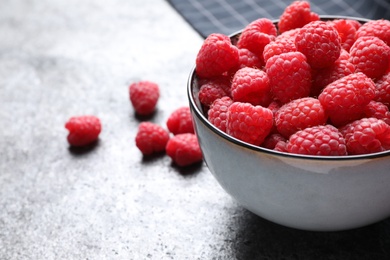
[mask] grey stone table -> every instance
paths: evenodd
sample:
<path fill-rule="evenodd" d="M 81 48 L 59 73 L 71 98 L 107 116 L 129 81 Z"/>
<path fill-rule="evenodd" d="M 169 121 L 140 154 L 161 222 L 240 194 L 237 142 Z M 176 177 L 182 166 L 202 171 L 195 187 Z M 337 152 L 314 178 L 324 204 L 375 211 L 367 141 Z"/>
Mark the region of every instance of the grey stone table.
<path fill-rule="evenodd" d="M 300 231 L 273 224 L 243 209 L 221 189 L 204 164 L 182 169 L 174 166 L 166 154 L 144 159 L 133 143 L 139 122 L 148 120 L 164 125 L 169 114 L 177 107 L 186 104 L 186 80 L 203 39 L 163 0 L 56 0 L 2 0 L 0 9 L 0 259 L 390 259 L 390 219 L 367 227 L 343 232 L 321 233 Z M 81 114 L 94 114 L 102 119 L 103 131 L 97 144 L 86 149 L 72 149 L 67 145 L 64 124 L 69 117 Z M 154 81 L 161 86 L 161 96 L 156 113 L 148 118 L 136 117 L 128 99 L 128 84 L 143 79 Z"/>

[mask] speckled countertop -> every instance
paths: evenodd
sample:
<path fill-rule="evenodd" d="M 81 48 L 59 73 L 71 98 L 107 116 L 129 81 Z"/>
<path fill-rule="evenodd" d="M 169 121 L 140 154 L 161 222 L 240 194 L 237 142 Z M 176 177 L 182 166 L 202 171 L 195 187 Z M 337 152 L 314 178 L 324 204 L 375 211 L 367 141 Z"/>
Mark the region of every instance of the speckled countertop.
<path fill-rule="evenodd" d="M 179 106 L 187 104 L 186 81 L 203 39 L 163 0 L 56 0 L 2 0 L 0 12 L 0 259 L 326 259 L 390 259 L 390 219 L 367 227 L 349 231 L 325 233 L 300 231 L 273 224 L 251 213 L 240 206 L 221 189 L 204 164 L 182 169 L 173 165 L 168 157 L 164 155 L 144 159 L 133 143 L 138 124 L 146 119 L 164 125 L 169 114 Z M 94 114 L 102 119 L 103 130 L 97 145 L 81 150 L 70 149 L 66 141 L 65 121 L 71 116 L 79 114 Z M 148 118 L 136 117 L 128 99 L 128 84 L 143 79 L 154 81 L 161 86 L 161 96 L 156 113 Z"/>

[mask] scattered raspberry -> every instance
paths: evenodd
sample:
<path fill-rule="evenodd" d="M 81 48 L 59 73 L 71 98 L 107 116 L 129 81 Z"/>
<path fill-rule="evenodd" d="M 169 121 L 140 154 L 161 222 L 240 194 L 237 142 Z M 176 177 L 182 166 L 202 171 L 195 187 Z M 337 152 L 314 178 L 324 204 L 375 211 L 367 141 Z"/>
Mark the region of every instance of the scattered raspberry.
<path fill-rule="evenodd" d="M 284 142 L 284 143 L 288 140 L 281 135 L 282 134 L 275 133 L 267 136 L 261 146 L 265 148 L 273 150 L 277 145 L 280 142 Z"/>
<path fill-rule="evenodd" d="M 386 71 L 389 65 L 390 47 L 383 41 L 377 37 L 373 36 L 362 36 L 355 41 L 350 50 L 350 62 L 356 66 L 356 72 L 362 72 L 372 79 L 380 78 Z"/>
<path fill-rule="evenodd" d="M 389 108 L 384 104 L 380 102 L 374 101 L 372 101 L 365 107 L 364 111 L 365 117 L 369 118 L 372 117 L 383 120 L 385 122 L 390 125 L 390 115 Z"/>
<path fill-rule="evenodd" d="M 364 118 L 348 124 L 340 129 L 345 138 L 348 152 L 351 155 L 366 154 L 385 151 L 390 149 L 390 126 L 382 120 L 375 118 Z"/>
<path fill-rule="evenodd" d="M 139 126 L 137 134 L 135 139 L 136 145 L 141 152 L 145 155 L 150 155 L 154 153 L 163 152 L 169 139 L 169 132 L 159 125 L 149 122 L 142 122 Z"/>
<path fill-rule="evenodd" d="M 247 49 L 252 52 L 260 58 L 262 59 L 264 47 L 269 43 L 275 39 L 277 32 L 276 27 L 272 21 L 266 18 L 261 18 L 252 22 L 244 28 L 241 34 L 237 43 L 237 48 L 243 48 Z"/>
<path fill-rule="evenodd" d="M 69 130 L 69 133 L 67 137 L 68 142 L 72 146 L 84 146 L 92 143 L 97 140 L 102 128 L 101 124 L 100 119 L 95 116 L 89 115 L 79 116 L 72 117 L 65 123 L 65 128 Z"/>
<path fill-rule="evenodd" d="M 311 11 L 310 7 L 310 3 L 306 1 L 293 1 L 290 5 L 286 7 L 284 11 L 280 17 L 279 24 L 278 22 L 279 32 L 282 33 L 294 29 L 302 27 L 310 22 L 319 20 L 319 16 L 315 13 Z"/>
<path fill-rule="evenodd" d="M 166 146 L 166 152 L 169 157 L 179 166 L 187 166 L 192 164 L 197 163 L 202 161 L 203 157 L 196 135 L 191 133 L 185 133 L 183 134 L 178 134 L 171 138 L 168 142 Z"/>
<path fill-rule="evenodd" d="M 225 35 L 215 33 L 208 36 L 203 43 L 200 49 L 196 58 L 196 72 L 200 78 L 201 77 L 208 78 L 221 75 L 222 74 L 237 66 L 239 61 L 239 55 L 237 47 L 232 44 L 229 37 Z"/>
<path fill-rule="evenodd" d="M 234 101 L 244 102 L 248 102 L 253 105 L 257 105 L 268 106 L 272 99 L 270 92 L 270 85 L 268 75 L 263 71 L 258 69 L 245 67 L 237 71 L 232 79 L 231 90 L 232 97 Z"/>
<path fill-rule="evenodd" d="M 364 36 L 375 36 L 379 38 L 385 42 L 386 44 L 390 45 L 390 21 L 382 19 L 378 19 L 380 20 L 372 20 L 360 26 L 356 33 L 356 37 L 358 38 Z"/>
<path fill-rule="evenodd" d="M 178 108 L 170 114 L 166 123 L 169 131 L 173 134 L 175 135 L 185 133 L 194 133 L 194 129 L 193 124 L 190 108 L 187 106 L 183 106 L 185 107 L 180 107 Z"/>
<path fill-rule="evenodd" d="M 208 119 L 210 122 L 212 124 L 222 131 L 226 133 L 226 124 L 228 107 L 233 103 L 233 100 L 229 97 L 226 96 L 219 99 L 216 99 L 210 107 L 208 111 Z"/>
<path fill-rule="evenodd" d="M 360 118 L 361 118 L 365 107 L 375 96 L 375 85 L 373 81 L 361 72 L 352 74 L 346 76 L 333 82 L 326 86 L 318 98 L 328 115 L 333 125 L 338 127 Z"/>
<path fill-rule="evenodd" d="M 376 101 L 381 102 L 389 107 L 390 107 L 390 72 L 388 72 L 385 74 L 375 82 L 376 88 L 376 95 L 374 99 Z"/>
<path fill-rule="evenodd" d="M 265 138 L 270 132 L 272 128 L 273 124 L 273 116 L 272 111 L 268 109 L 261 106 L 254 106 L 248 103 L 235 102 L 229 106 L 227 116 L 226 133 L 238 139 L 251 144 L 255 145 L 259 145 L 263 142 Z"/>
<path fill-rule="evenodd" d="M 287 138 L 299 130 L 314 126 L 321 125 L 325 125 L 327 120 L 327 116 L 324 109 L 318 99 L 307 97 L 305 98 L 297 99 L 290 102 L 284 105 L 276 112 L 275 117 L 275 122 L 278 132 L 282 135 Z"/>
<path fill-rule="evenodd" d="M 338 129 L 331 125 L 324 125 L 320 126 L 317 126 L 306 128 L 297 132 L 290 137 L 286 147 L 288 153 L 311 155 L 330 156 L 340 156 L 347 155 L 347 151 L 345 139 Z"/>
<path fill-rule="evenodd" d="M 263 58 L 265 62 L 271 57 L 277 55 L 284 53 L 291 52 L 295 52 L 296 48 L 295 43 L 293 38 L 284 37 L 282 38 L 278 38 L 274 41 L 266 45 L 263 52 Z"/>
<path fill-rule="evenodd" d="M 342 48 L 347 51 L 349 51 L 356 39 L 356 32 L 357 30 L 355 20 L 343 19 L 339 19 L 331 21 L 331 25 L 336 29 L 340 37 L 341 43 Z"/>
<path fill-rule="evenodd" d="M 139 81 L 141 82 L 132 83 L 129 87 L 129 92 L 130 100 L 136 112 L 140 115 L 149 115 L 154 112 L 160 95 L 159 87 L 156 83 L 148 81 Z"/>
<path fill-rule="evenodd" d="M 268 59 L 266 63 L 266 72 L 270 80 L 271 89 L 271 93 L 274 97 L 276 99 L 283 103 L 287 103 L 292 100 L 308 96 L 310 92 L 311 82 L 311 69 L 304 55 L 299 52 L 289 52 L 274 56 Z"/>
<path fill-rule="evenodd" d="M 323 21 L 315 21 L 309 23 L 302 27 L 302 28 L 296 36 L 295 38 L 295 42 L 297 50 L 305 55 L 309 64 L 310 64 L 312 68 L 322 68 L 330 66 L 339 58 L 341 50 L 341 44 L 339 36 L 337 30 L 333 27 L 327 23 Z"/>

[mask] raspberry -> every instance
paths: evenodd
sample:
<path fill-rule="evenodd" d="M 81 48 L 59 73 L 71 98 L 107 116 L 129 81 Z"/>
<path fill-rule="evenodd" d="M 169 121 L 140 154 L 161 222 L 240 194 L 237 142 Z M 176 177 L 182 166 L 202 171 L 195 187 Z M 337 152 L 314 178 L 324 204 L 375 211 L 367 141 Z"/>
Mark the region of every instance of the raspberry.
<path fill-rule="evenodd" d="M 309 64 L 310 64 L 312 68 L 322 68 L 327 67 L 331 65 L 339 58 L 341 49 L 341 44 L 339 36 L 337 30 L 333 27 L 327 23 L 323 21 L 314 21 L 307 24 L 299 31 L 295 38 L 295 42 L 297 50 L 305 55 Z"/>
<path fill-rule="evenodd" d="M 216 99 L 210 107 L 208 111 L 208 120 L 215 126 L 219 129 L 224 132 L 226 132 L 226 124 L 228 107 L 233 103 L 233 100 L 229 97 L 226 96 L 219 99 Z"/>
<path fill-rule="evenodd" d="M 318 99 L 307 97 L 305 98 L 297 99 L 290 102 L 284 105 L 276 112 L 275 117 L 275 122 L 278 132 L 287 138 L 291 135 L 299 130 L 314 126 L 321 125 L 325 125 L 327 120 L 327 116 L 324 109 Z"/>
<path fill-rule="evenodd" d="M 306 60 L 306 58 L 301 52 L 288 52 L 273 56 L 266 61 L 266 72 L 270 80 L 271 92 L 275 99 L 276 99 L 283 103 L 287 103 L 291 100 L 308 96 L 310 92 L 311 82 L 311 69 Z"/>
<path fill-rule="evenodd" d="M 188 106 L 184 106 L 178 108 L 171 113 L 167 120 L 166 124 L 170 132 L 175 135 L 185 133 L 194 133 L 194 129 L 193 124 L 190 108 Z"/>
<path fill-rule="evenodd" d="M 196 72 L 199 77 L 208 78 L 220 75 L 224 73 L 237 66 L 239 61 L 239 55 L 237 47 L 232 44 L 229 37 L 222 34 L 215 33 L 209 35 L 205 40 L 198 53 L 196 59 Z"/>
<path fill-rule="evenodd" d="M 341 133 L 344 135 L 346 142 L 348 153 L 352 155 L 366 154 L 384 151 L 390 149 L 390 126 L 382 120 L 375 118 L 362 118 L 362 119 L 354 121 L 348 124 L 340 129 Z"/>
<path fill-rule="evenodd" d="M 320 125 L 322 126 L 317 126 L 306 128 L 297 132 L 290 137 L 286 147 L 288 153 L 311 155 L 330 156 L 340 156 L 347 155 L 347 151 L 345 139 L 338 129 L 331 125 Z"/>
<path fill-rule="evenodd" d="M 382 19 L 378 19 L 380 20 L 371 20 L 364 24 L 357 30 L 356 35 L 357 38 L 364 36 L 375 36 L 379 38 L 384 41 L 387 45 L 390 45 L 390 21 Z"/>
<path fill-rule="evenodd" d="M 383 103 L 388 106 L 390 106 L 390 72 L 388 72 L 385 74 L 375 82 L 376 88 L 376 95 L 374 99 L 376 101 L 382 102 Z"/>
<path fill-rule="evenodd" d="M 129 87 L 129 92 L 130 100 L 136 112 L 140 115 L 148 115 L 152 114 L 155 110 L 160 94 L 159 87 L 156 83 L 148 81 L 139 81 L 141 82 L 132 83 Z"/>
<path fill-rule="evenodd" d="M 97 140 L 102 128 L 100 120 L 98 117 L 90 115 L 86 115 L 84 116 L 78 116 L 72 117 L 65 123 L 65 128 L 69 130 L 69 133 L 67 137 L 68 142 L 72 146 L 84 146 L 92 143 Z"/>
<path fill-rule="evenodd" d="M 296 47 L 293 38 L 284 37 L 282 38 L 277 38 L 275 41 L 271 42 L 265 46 L 263 53 L 263 58 L 265 62 L 271 57 L 277 55 L 284 53 L 296 51 Z"/>
<path fill-rule="evenodd" d="M 260 69 L 264 64 L 263 65 L 263 60 L 261 59 L 256 55 L 252 52 L 247 49 L 239 49 L 239 62 L 238 66 L 236 70 L 246 67 L 254 68 L 258 68 Z"/>
<path fill-rule="evenodd" d="M 310 3 L 306 1 L 293 1 L 290 5 L 286 7 L 280 18 L 278 25 L 280 34 L 293 29 L 300 28 L 312 21 L 319 20 L 319 16 L 315 13 L 311 11 L 310 7 Z"/>
<path fill-rule="evenodd" d="M 149 122 L 142 122 L 139 126 L 137 134 L 135 140 L 136 145 L 141 152 L 145 155 L 150 155 L 154 153 L 161 152 L 165 151 L 165 147 L 169 139 L 169 132 L 159 125 Z"/>
<path fill-rule="evenodd" d="M 270 87 L 268 75 L 263 71 L 258 69 L 245 67 L 241 69 L 236 72 L 232 80 L 231 89 L 232 97 L 234 101 L 244 102 L 248 102 L 253 105 L 257 105 L 268 106 L 272 99 L 270 95 Z"/>
<path fill-rule="evenodd" d="M 365 107 L 375 96 L 375 85 L 373 81 L 361 72 L 352 74 L 346 76 L 333 82 L 326 86 L 318 98 L 328 115 L 333 125 L 338 127 L 355 120 L 361 118 Z"/>
<path fill-rule="evenodd" d="M 182 167 L 197 163 L 202 161 L 203 157 L 196 135 L 191 133 L 185 133 L 183 134 L 179 134 L 172 137 L 168 142 L 166 146 L 166 152 L 169 157 L 173 160 L 173 162 Z"/>
<path fill-rule="evenodd" d="M 373 36 L 362 36 L 355 41 L 350 50 L 350 62 L 356 66 L 356 72 L 362 72 L 372 79 L 378 78 L 382 76 L 386 71 L 389 65 L 390 47 L 383 41 L 377 37 Z"/>
<path fill-rule="evenodd" d="M 247 49 L 252 52 L 260 58 L 262 59 L 264 47 L 269 43 L 275 39 L 277 32 L 276 28 L 273 22 L 266 18 L 261 18 L 252 22 L 244 28 L 241 34 L 237 43 L 237 48 L 243 48 Z"/>
<path fill-rule="evenodd" d="M 340 37 L 341 43 L 342 48 L 346 50 L 347 51 L 349 51 L 356 39 L 356 33 L 357 29 L 356 27 L 355 20 L 343 19 L 339 19 L 331 21 L 331 25 L 336 29 Z"/>
<path fill-rule="evenodd" d="M 233 137 L 253 145 L 260 145 L 264 140 L 271 130 L 273 125 L 273 116 L 272 111 L 267 108 L 260 106 L 254 106 L 249 103 L 234 102 L 234 103 L 230 105 L 228 109 L 227 116 L 226 132 Z"/>
<path fill-rule="evenodd" d="M 227 96 L 227 94 L 224 89 L 224 87 L 217 83 L 211 81 L 201 86 L 198 94 L 199 96 L 199 100 L 203 106 L 208 107 L 217 99 L 222 97 Z"/>
<path fill-rule="evenodd" d="M 318 96 L 321 92 L 323 88 L 332 82 L 343 77 L 355 72 L 355 67 L 349 60 L 349 53 L 343 49 L 338 60 L 332 65 L 326 68 L 321 69 L 317 70 L 312 74 L 313 79 L 310 96 Z"/>
<path fill-rule="evenodd" d="M 389 108 L 384 104 L 380 102 L 375 101 L 371 101 L 365 108 L 364 113 L 367 118 L 372 117 L 383 120 L 384 121 L 388 124 L 390 125 L 390 115 Z"/>
<path fill-rule="evenodd" d="M 279 142 L 285 142 L 288 140 L 281 135 L 282 134 L 275 133 L 266 137 L 264 141 L 261 146 L 265 148 L 273 150 Z"/>
<path fill-rule="evenodd" d="M 287 141 L 281 141 L 283 140 L 279 141 L 278 141 L 275 146 L 273 150 L 281 152 L 287 152 Z"/>

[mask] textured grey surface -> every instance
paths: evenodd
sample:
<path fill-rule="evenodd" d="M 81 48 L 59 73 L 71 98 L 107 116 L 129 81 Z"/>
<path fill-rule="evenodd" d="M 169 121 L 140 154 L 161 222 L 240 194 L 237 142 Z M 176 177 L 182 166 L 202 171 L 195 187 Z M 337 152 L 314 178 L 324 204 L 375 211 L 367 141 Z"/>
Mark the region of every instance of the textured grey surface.
<path fill-rule="evenodd" d="M 331 233 L 304 232 L 279 226 L 254 215 L 238 205 L 220 188 L 204 164 L 184 169 L 176 168 L 165 155 L 144 159 L 133 143 L 138 124 L 143 120 L 164 124 L 169 114 L 178 106 L 187 104 L 185 88 L 187 77 L 203 39 L 163 0 L 81 0 L 2 0 L 0 11 L 0 259 L 388 259 L 390 255 L 390 220 L 364 228 L 350 231 Z M 98 144 L 85 150 L 70 149 L 66 141 L 65 120 L 76 114 L 94 114 L 102 118 L 103 130 Z M 128 99 L 128 84 L 143 79 L 156 81 L 161 86 L 161 96 L 156 113 L 151 118 L 136 118 Z"/>

